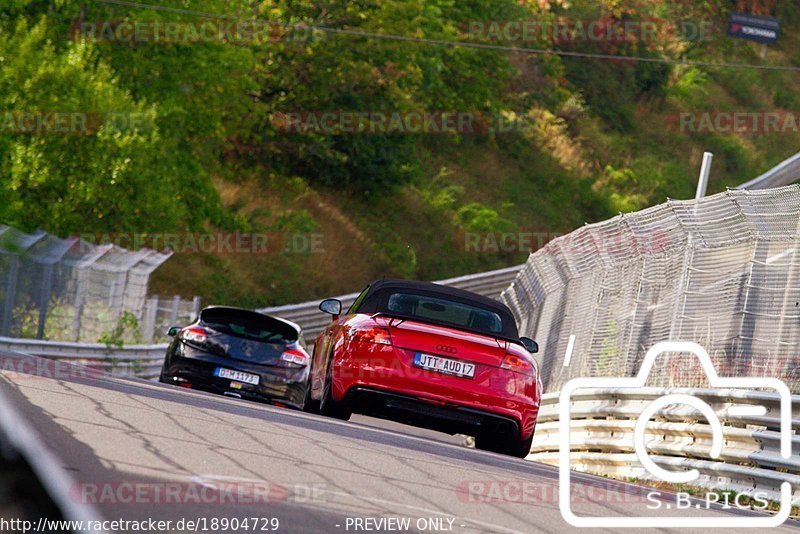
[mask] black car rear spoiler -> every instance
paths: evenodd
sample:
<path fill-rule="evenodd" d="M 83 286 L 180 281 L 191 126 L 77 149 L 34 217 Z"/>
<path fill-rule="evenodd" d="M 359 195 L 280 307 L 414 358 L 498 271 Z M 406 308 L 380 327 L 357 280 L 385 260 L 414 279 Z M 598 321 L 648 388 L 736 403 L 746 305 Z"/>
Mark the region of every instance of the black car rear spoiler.
<path fill-rule="evenodd" d="M 208 324 L 213 323 L 223 323 L 227 321 L 241 321 L 262 327 L 267 330 L 273 331 L 290 340 L 296 340 L 299 338 L 300 328 L 292 322 L 276 317 L 245 309 L 232 307 L 220 306 L 213 306 L 203 309 L 200 313 L 200 322 Z"/>

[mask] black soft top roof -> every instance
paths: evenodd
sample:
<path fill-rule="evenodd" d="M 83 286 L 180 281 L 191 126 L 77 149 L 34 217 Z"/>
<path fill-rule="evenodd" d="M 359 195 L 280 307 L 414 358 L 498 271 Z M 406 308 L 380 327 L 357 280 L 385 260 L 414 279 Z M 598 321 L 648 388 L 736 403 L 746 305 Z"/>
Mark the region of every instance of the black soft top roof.
<path fill-rule="evenodd" d="M 480 332 L 495 337 L 500 337 L 516 341 L 520 340 L 516 323 L 513 315 L 508 307 L 500 301 L 462 289 L 430 282 L 414 281 L 398 279 L 381 279 L 370 284 L 369 291 L 356 312 L 361 313 L 373 313 L 384 310 L 378 309 L 385 295 L 398 291 L 406 291 L 412 293 L 445 298 L 458 302 L 471 305 L 497 313 L 502 320 L 503 330 L 500 334 L 488 332 Z"/>

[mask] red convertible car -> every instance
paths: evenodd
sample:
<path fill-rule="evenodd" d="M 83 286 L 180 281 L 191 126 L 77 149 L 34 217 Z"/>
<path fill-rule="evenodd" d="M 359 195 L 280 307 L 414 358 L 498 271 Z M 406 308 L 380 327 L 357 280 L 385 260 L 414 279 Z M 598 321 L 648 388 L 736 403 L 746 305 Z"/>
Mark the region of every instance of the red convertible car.
<path fill-rule="evenodd" d="M 454 434 L 459 433 L 476 436 L 476 448 L 522 457 L 529 454 L 540 402 L 542 388 L 536 364 L 532 356 L 539 348 L 533 340 L 519 336 L 514 318 L 507 306 L 497 301 L 463 290 L 431 283 L 400 280 L 379 280 L 367 286 L 344 315 L 339 299 L 323 300 L 319 309 L 334 316 L 332 322 L 316 340 L 312 357 L 311 383 L 305 403 L 306 410 L 346 420 L 355 412 Z"/>

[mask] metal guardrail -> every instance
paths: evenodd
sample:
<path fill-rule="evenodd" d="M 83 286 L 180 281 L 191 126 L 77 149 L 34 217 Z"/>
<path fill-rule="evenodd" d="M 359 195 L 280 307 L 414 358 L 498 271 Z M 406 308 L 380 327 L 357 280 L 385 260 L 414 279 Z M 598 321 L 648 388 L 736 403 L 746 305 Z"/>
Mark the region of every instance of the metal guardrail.
<path fill-rule="evenodd" d="M 103 344 L 91 344 L 67 342 L 58 342 L 0 337 L 0 351 L 19 352 L 52 360 L 83 364 L 94 370 L 114 376 L 133 376 L 149 379 L 157 378 L 167 349 L 167 344 L 141 345 L 131 345 L 120 348 L 107 346 Z M 20 371 L 17 369 L 7 369 L 11 371 Z"/>
<path fill-rule="evenodd" d="M 740 189 L 762 189 L 783 186 L 792 184 L 800 180 L 800 152 L 780 163 L 771 169 L 759 176 L 737 187 Z"/>
<path fill-rule="evenodd" d="M 776 501 L 780 501 L 780 485 L 788 481 L 793 487 L 793 504 L 800 504 L 800 434 L 800 396 L 793 396 L 792 429 L 792 457 L 787 460 L 780 455 L 780 396 L 771 393 L 725 389 L 719 390 L 684 388 L 610 388 L 606 389 L 581 389 L 571 397 L 570 446 L 571 468 L 581 471 L 618 478 L 653 479 L 639 462 L 634 451 L 633 431 L 637 418 L 651 401 L 668 394 L 683 393 L 697 397 L 706 402 L 718 416 L 723 426 L 724 444 L 720 458 L 710 458 L 712 439 L 711 427 L 699 413 L 688 407 L 661 409 L 647 426 L 646 442 L 653 461 L 664 468 L 682 470 L 697 469 L 701 476 L 690 485 L 715 490 L 731 490 L 751 496 L 758 491 Z M 559 393 L 551 393 L 543 397 L 531 453 L 526 459 L 555 465 L 559 464 Z M 767 409 L 764 415 L 740 415 L 732 413 L 731 406 L 762 406 Z"/>
<path fill-rule="evenodd" d="M 45 341 L 41 340 L 0 337 L 0 351 L 14 351 L 59 361 L 66 361 L 85 364 L 93 370 L 116 376 L 135 376 L 152 380 L 158 376 L 168 344 L 129 345 L 119 348 L 98 344 Z M 257 311 L 275 315 L 294 321 L 302 326 L 307 340 L 311 341 L 330 322 L 330 316 L 318 310 L 319 300 L 302 303 L 261 309 Z M 470 290 L 485 295 L 495 297 L 509 284 L 519 270 L 521 265 L 493 271 L 443 280 L 438 283 Z M 355 293 L 338 297 L 348 308 L 359 294 Z"/>
<path fill-rule="evenodd" d="M 4 492 L 5 501 L 0 509 L 0 518 L 7 520 L 12 518 L 4 517 L 3 512 L 13 511 L 14 499 L 20 497 L 22 501 L 34 499 L 34 502 L 24 502 L 18 513 L 27 513 L 28 517 L 16 517 L 12 519 L 31 521 L 32 524 L 26 527 L 29 531 L 38 530 L 43 532 L 48 528 L 44 520 L 66 521 L 79 522 L 85 526 L 83 530 L 71 529 L 77 534 L 103 534 L 106 530 L 95 530 L 93 525 L 101 525 L 101 517 L 92 505 L 78 502 L 71 494 L 77 484 L 63 468 L 65 463 L 48 448 L 31 425 L 19 412 L 10 398 L 0 390 L 0 464 L 4 464 L 4 476 L 11 476 L 11 471 L 19 471 L 16 476 L 24 477 L 24 481 L 17 481 L 11 493 Z M 11 464 L 15 469 L 8 469 Z"/>
<path fill-rule="evenodd" d="M 441 280 L 435 283 L 464 289 L 496 299 L 500 294 L 511 282 L 522 267 L 522 265 L 492 271 Z M 305 337 L 309 342 L 319 334 L 330 321 L 330 316 L 318 310 L 319 299 L 302 303 L 257 309 L 256 311 L 278 316 L 292 321 L 298 324 L 303 328 Z M 335 297 L 343 302 L 343 309 L 347 309 L 353 302 L 359 293 L 352 293 Z"/>

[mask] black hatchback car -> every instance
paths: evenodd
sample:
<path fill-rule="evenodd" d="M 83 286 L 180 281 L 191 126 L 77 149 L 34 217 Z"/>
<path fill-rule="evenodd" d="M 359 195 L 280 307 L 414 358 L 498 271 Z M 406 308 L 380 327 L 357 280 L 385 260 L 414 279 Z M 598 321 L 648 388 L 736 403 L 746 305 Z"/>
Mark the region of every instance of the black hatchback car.
<path fill-rule="evenodd" d="M 303 409 L 309 382 L 309 354 L 303 349 L 301 327 L 289 321 L 249 310 L 229 307 L 214 306 L 202 309 L 196 322 L 186 327 L 172 326 L 167 334 L 174 338 L 169 345 L 159 380 L 164 383 L 241 398 L 266 402 L 279 406 Z"/>

